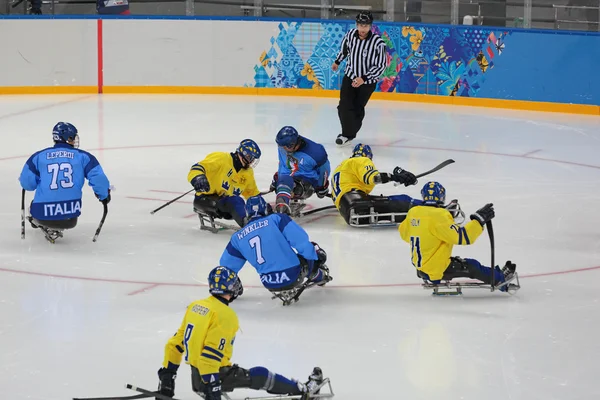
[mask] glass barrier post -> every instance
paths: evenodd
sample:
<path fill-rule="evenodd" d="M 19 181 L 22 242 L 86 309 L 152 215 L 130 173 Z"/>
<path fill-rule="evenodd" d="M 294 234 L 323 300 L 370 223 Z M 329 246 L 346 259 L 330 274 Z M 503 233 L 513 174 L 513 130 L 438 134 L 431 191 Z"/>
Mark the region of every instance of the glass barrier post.
<path fill-rule="evenodd" d="M 385 4 L 385 8 L 386 12 L 384 18 L 385 21 L 392 22 L 394 21 L 395 7 L 395 0 L 384 0 Z"/>
<path fill-rule="evenodd" d="M 255 5 L 254 12 L 254 16 L 257 17 L 262 17 L 263 15 L 263 0 L 254 0 L 254 7 Z"/>
<path fill-rule="evenodd" d="M 195 14 L 195 0 L 185 0 L 185 10 L 186 16 L 194 16 Z"/>
<path fill-rule="evenodd" d="M 597 28 L 600 33 L 600 0 L 598 0 L 598 21 Z"/>
<path fill-rule="evenodd" d="M 451 0 L 451 14 L 450 18 L 452 26 L 453 25 L 458 25 L 459 21 L 458 22 L 459 16 L 459 0 Z"/>
<path fill-rule="evenodd" d="M 321 19 L 330 19 L 331 17 L 331 9 L 332 7 L 331 0 L 321 0 Z"/>
<path fill-rule="evenodd" d="M 531 28 L 532 10 L 532 0 L 524 0 L 524 7 L 523 24 L 523 28 L 529 29 Z"/>

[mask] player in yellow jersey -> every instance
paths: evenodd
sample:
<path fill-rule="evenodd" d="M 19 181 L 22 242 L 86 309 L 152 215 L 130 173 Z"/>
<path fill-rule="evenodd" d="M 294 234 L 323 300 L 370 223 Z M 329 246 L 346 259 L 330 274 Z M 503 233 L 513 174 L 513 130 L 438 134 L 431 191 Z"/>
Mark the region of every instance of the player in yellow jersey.
<path fill-rule="evenodd" d="M 192 389 L 207 400 L 221 400 L 221 392 L 230 392 L 237 388 L 247 388 L 266 391 L 271 394 L 294 395 L 303 400 L 308 400 L 318 393 L 324 381 L 321 369 L 316 367 L 305 384 L 286 378 L 263 367 L 255 367 L 248 370 L 231 363 L 232 352 L 236 334 L 239 327 L 238 318 L 234 310 L 228 305 L 244 291 L 236 273 L 224 267 L 217 267 L 210 272 L 208 279 L 210 297 L 192 302 L 188 307 L 180 328 L 166 344 L 163 365 L 158 371 L 159 381 L 159 393 L 172 398 L 175 394 L 175 379 L 182 360 L 191 366 Z"/>
<path fill-rule="evenodd" d="M 492 269 L 483 265 L 475 259 L 464 259 L 451 256 L 454 245 L 472 245 L 482 233 L 486 223 L 495 217 L 495 212 L 492 204 L 487 204 L 469 217 L 472 220 L 463 226 L 456 225 L 450 212 L 443 207 L 446 195 L 445 189 L 439 182 L 428 182 L 421 191 L 423 205 L 413 207 L 409 210 L 405 220 L 399 225 L 399 231 L 402 239 L 411 245 L 411 260 L 417 271 L 417 275 L 424 280 L 437 284 L 442 280 L 450 280 L 460 277 L 476 279 L 487 284 L 491 284 L 492 274 Z M 510 282 L 514 279 L 516 267 L 512 262 L 507 261 L 502 271 L 497 265 L 494 269 L 494 280 L 497 287 L 504 292 L 510 289 Z"/>
<path fill-rule="evenodd" d="M 417 180 L 414 174 L 399 167 L 395 167 L 393 174 L 379 172 L 372 161 L 373 154 L 370 146 L 360 143 L 355 146 L 351 157 L 343 161 L 335 170 L 332 176 L 332 199 L 336 207 L 349 225 L 354 226 L 366 226 L 387 223 L 395 224 L 401 222 L 410 207 L 421 202 L 406 195 L 380 196 L 369 196 L 376 184 L 383 184 L 392 181 L 400 183 L 406 186 L 417 184 Z"/>
<path fill-rule="evenodd" d="M 260 194 L 255 181 L 253 169 L 258 164 L 261 154 L 260 149 L 254 140 L 244 139 L 234 153 L 220 152 L 211 153 L 203 160 L 195 164 L 191 168 L 187 178 L 196 191 L 196 196 L 194 202 L 194 211 L 198 213 L 203 227 L 204 223 L 203 216 L 208 216 L 213 222 L 212 218 L 234 219 L 240 227 L 244 226 L 246 213 L 244 200 L 241 196 L 248 198 Z"/>

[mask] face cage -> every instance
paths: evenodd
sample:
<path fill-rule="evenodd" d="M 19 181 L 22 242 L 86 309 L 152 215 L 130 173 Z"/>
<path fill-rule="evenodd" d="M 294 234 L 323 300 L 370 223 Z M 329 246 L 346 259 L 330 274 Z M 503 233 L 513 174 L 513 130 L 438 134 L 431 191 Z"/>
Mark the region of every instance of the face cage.
<path fill-rule="evenodd" d="M 74 139 L 73 142 L 73 147 L 77 149 L 79 148 L 80 142 L 78 134 L 76 134 Z"/>
<path fill-rule="evenodd" d="M 253 169 L 257 167 L 259 163 L 260 159 L 259 158 L 255 158 L 251 156 L 247 156 L 242 153 L 242 156 L 246 162 L 248 168 L 252 168 Z"/>

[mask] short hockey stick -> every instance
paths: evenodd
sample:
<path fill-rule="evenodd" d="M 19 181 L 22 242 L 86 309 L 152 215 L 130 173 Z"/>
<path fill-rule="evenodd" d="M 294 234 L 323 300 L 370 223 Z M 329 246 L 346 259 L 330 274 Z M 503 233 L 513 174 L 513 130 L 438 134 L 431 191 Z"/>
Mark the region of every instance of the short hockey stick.
<path fill-rule="evenodd" d="M 299 216 L 304 216 L 312 214 L 318 212 L 330 209 L 334 209 L 336 208 L 335 205 L 328 205 L 330 206 L 326 206 L 310 210 L 300 214 L 302 215 Z"/>
<path fill-rule="evenodd" d="M 193 191 L 195 191 L 195 189 L 194 188 L 186 192 L 179 196 L 164 204 L 158 208 L 150 212 L 152 215 L 171 204 L 182 198 Z"/>
<path fill-rule="evenodd" d="M 435 167 L 427 171 L 422 173 L 415 176 L 417 179 L 430 174 L 439 170 L 455 162 L 453 159 L 448 159 L 441 163 Z M 396 182 L 395 181 L 394 185 L 397 186 L 401 185 L 400 183 Z"/>
<path fill-rule="evenodd" d="M 486 222 L 486 229 L 487 227 L 490 242 L 491 250 L 491 291 L 493 292 L 495 289 L 495 244 L 493 228 L 492 222 L 491 220 Z"/>
<path fill-rule="evenodd" d="M 21 207 L 21 238 L 25 240 L 25 193 L 25 189 L 22 190 Z"/>
<path fill-rule="evenodd" d="M 155 397 L 155 393 L 150 393 L 152 394 L 140 394 L 129 396 L 124 396 L 104 397 L 100 397 L 80 398 L 73 398 L 73 400 L 132 400 L 146 398 Z"/>
<path fill-rule="evenodd" d="M 108 212 L 108 207 L 106 203 L 103 203 L 104 208 L 103 215 L 100 222 L 98 227 L 93 238 L 93 242 L 96 242 L 99 235 L 106 219 Z"/>
<path fill-rule="evenodd" d="M 152 396 L 150 397 L 155 397 L 156 399 L 165 400 L 177 400 L 177 399 L 155 392 L 154 392 L 134 386 L 130 384 L 126 384 L 126 388 L 135 391 L 145 394 Z"/>
<path fill-rule="evenodd" d="M 418 175 L 416 175 L 416 178 L 419 178 L 427 175 L 437 171 L 455 162 L 453 159 L 448 159 L 432 169 Z"/>

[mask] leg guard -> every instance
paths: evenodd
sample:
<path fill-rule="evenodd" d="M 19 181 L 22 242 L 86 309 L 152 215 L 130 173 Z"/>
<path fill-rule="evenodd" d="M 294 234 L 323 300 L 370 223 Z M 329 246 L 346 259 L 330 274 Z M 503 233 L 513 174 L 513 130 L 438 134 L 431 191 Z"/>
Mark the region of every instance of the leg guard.
<path fill-rule="evenodd" d="M 405 195 L 392 196 L 388 197 L 384 196 L 370 196 L 360 191 L 352 191 L 345 194 L 340 201 L 340 210 L 349 225 L 354 227 L 377 226 L 395 225 L 403 221 L 411 205 L 412 198 Z"/>
<path fill-rule="evenodd" d="M 198 215 L 200 222 L 200 229 L 209 231 L 213 233 L 218 233 L 219 230 L 224 229 L 230 229 L 237 230 L 237 227 L 224 224 L 215 221 L 215 219 L 232 219 L 233 217 L 230 213 L 226 211 L 224 206 L 221 206 L 222 199 L 217 195 L 203 195 L 199 196 L 196 196 L 193 204 L 194 210 Z M 245 214 L 245 208 L 244 210 L 244 216 Z"/>
<path fill-rule="evenodd" d="M 282 175 L 284 174 L 278 176 L 277 184 L 276 189 L 276 203 L 284 203 L 289 205 L 292 195 L 294 187 L 294 179 L 289 175 Z"/>
<path fill-rule="evenodd" d="M 475 279 L 487 284 L 491 284 L 491 277 L 492 269 L 486 266 L 484 266 L 478 261 L 474 259 L 463 259 L 459 257 L 451 257 L 450 264 L 444 273 L 443 278 L 447 280 L 461 277 Z M 505 279 L 505 276 L 497 265 L 494 269 L 494 279 L 496 284 L 503 283 Z"/>
<path fill-rule="evenodd" d="M 44 233 L 45 237 L 49 242 L 54 244 L 56 239 L 64 237 L 62 231 L 74 228 L 77 224 L 78 217 L 74 218 L 61 220 L 39 220 L 34 218 L 30 216 L 28 218 L 30 223 L 33 228 L 39 228 Z"/>
<path fill-rule="evenodd" d="M 218 211 L 217 206 L 219 199 L 219 195 L 202 195 L 200 196 L 196 196 L 193 203 L 194 211 L 203 213 L 214 218 L 221 218 Z"/>
<path fill-rule="evenodd" d="M 246 212 L 245 207 L 245 202 L 242 197 L 238 196 L 226 196 L 221 198 L 217 205 L 220 214 L 224 215 L 225 219 L 234 219 L 239 226 L 242 227 L 245 225 Z M 229 216 L 229 218 L 225 217 L 225 216 Z"/>
<path fill-rule="evenodd" d="M 298 179 L 294 179 L 294 184 L 292 194 L 292 200 L 305 200 L 309 198 L 314 194 L 315 190 L 312 184 L 306 180 Z"/>
<path fill-rule="evenodd" d="M 52 230 L 66 230 L 74 228 L 77 224 L 78 218 L 74 218 L 61 220 L 38 220 L 34 218 L 32 222 L 37 225 Z"/>
<path fill-rule="evenodd" d="M 251 388 L 252 384 L 249 371 L 234 364 L 234 365 L 220 368 L 219 372 L 222 390 L 224 392 L 231 392 L 237 388 Z M 193 391 L 199 394 L 204 394 L 206 389 L 205 385 L 197 368 L 192 366 L 192 373 L 191 377 L 192 381 L 192 387 Z"/>
<path fill-rule="evenodd" d="M 297 381 L 291 380 L 283 376 L 270 371 L 266 368 L 262 367 L 254 367 L 249 370 L 249 374 L 251 381 L 250 388 L 257 390 L 264 390 L 271 394 L 294 395 L 300 395 L 304 393 L 302 389 L 303 385 L 299 384 Z"/>

